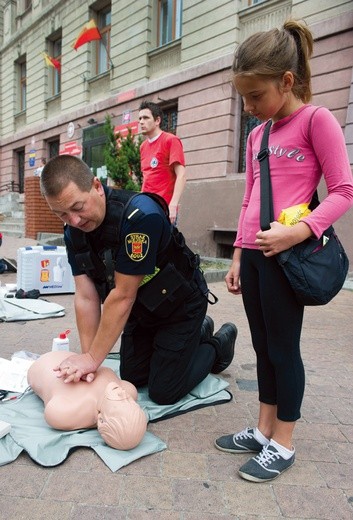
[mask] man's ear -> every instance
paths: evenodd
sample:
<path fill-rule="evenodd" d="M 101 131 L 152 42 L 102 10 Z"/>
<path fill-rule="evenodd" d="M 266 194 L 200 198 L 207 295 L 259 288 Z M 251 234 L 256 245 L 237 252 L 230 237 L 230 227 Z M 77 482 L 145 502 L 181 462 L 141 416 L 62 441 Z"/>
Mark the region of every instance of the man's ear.
<path fill-rule="evenodd" d="M 156 124 L 160 127 L 162 122 L 161 119 L 160 115 L 159 117 L 158 115 L 155 120 Z"/>
<path fill-rule="evenodd" d="M 104 193 L 104 190 L 101 182 L 98 177 L 94 177 L 93 182 L 93 186 L 96 191 L 100 194 Z"/>

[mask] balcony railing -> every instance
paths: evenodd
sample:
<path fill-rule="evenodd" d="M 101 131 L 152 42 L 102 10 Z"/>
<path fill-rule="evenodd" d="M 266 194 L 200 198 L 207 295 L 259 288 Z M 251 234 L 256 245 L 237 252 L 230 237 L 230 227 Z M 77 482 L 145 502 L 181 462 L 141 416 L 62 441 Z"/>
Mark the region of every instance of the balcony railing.
<path fill-rule="evenodd" d="M 11 181 L 7 183 L 0 184 L 0 192 L 6 191 L 9 192 L 20 192 L 20 185 L 14 181 Z"/>

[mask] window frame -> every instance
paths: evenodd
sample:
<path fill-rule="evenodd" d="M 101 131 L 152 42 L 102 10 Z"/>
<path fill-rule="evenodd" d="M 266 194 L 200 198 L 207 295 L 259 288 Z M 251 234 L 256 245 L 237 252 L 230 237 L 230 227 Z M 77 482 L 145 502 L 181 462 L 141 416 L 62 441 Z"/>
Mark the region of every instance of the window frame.
<path fill-rule="evenodd" d="M 161 47 L 181 38 L 182 34 L 182 18 L 183 4 L 182 0 L 158 0 L 157 9 L 157 47 Z"/>
<path fill-rule="evenodd" d="M 112 10 L 111 3 L 103 8 L 96 12 L 97 26 L 101 35 L 101 39 L 95 42 L 95 71 L 96 75 L 103 74 L 107 72 L 111 69 L 111 60 L 110 56 L 111 44 L 111 14 Z M 108 13 L 109 13 L 110 24 L 103 25 Z M 104 67 L 103 64 L 103 60 L 105 60 Z"/>
<path fill-rule="evenodd" d="M 251 7 L 265 2 L 267 0 L 248 0 L 248 2 L 247 2 L 249 7 Z"/>
<path fill-rule="evenodd" d="M 51 67 L 51 91 L 53 96 L 61 95 L 61 72 L 56 69 L 55 67 Z M 62 57 L 62 37 L 60 33 L 60 36 L 52 40 L 51 44 L 52 52 L 51 56 L 61 63 Z"/>
<path fill-rule="evenodd" d="M 167 105 L 163 106 L 163 104 L 160 105 L 163 112 L 163 120 L 161 123 L 161 129 L 172 134 L 176 135 L 177 130 L 178 118 L 178 103 L 176 102 L 172 104 L 168 103 Z"/>
<path fill-rule="evenodd" d="M 26 58 L 24 57 L 17 61 L 18 83 L 19 93 L 18 97 L 18 101 L 19 111 L 22 112 L 26 111 L 27 105 L 27 73 Z"/>
<path fill-rule="evenodd" d="M 49 140 L 47 142 L 48 151 L 49 159 L 58 155 L 59 155 L 60 145 L 60 137 L 55 137 L 57 138 L 52 138 Z"/>
<path fill-rule="evenodd" d="M 240 126 L 239 149 L 239 168 L 238 166 L 239 173 L 244 173 L 246 169 L 246 146 L 248 137 L 253 128 L 261 124 L 260 120 L 254 116 L 251 115 L 243 110 L 243 103 L 242 101 L 241 121 Z"/>
<path fill-rule="evenodd" d="M 47 40 L 48 55 L 61 63 L 62 57 L 62 34 L 61 29 L 50 36 Z M 54 67 L 51 66 L 47 67 L 48 71 L 48 97 L 55 97 L 61 95 L 61 71 L 59 71 Z"/>

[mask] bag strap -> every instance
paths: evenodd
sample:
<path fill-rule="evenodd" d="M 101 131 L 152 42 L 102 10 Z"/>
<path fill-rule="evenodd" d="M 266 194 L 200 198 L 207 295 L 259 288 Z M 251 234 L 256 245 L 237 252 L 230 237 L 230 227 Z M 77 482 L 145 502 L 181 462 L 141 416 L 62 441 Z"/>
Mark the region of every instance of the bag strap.
<path fill-rule="evenodd" d="M 270 224 L 274 219 L 272 194 L 271 177 L 270 179 L 268 138 L 272 122 L 270 119 L 265 126 L 261 144 L 261 148 L 258 157 L 260 164 L 260 227 L 262 231 L 270 230 Z M 316 208 L 320 203 L 317 190 L 315 190 L 311 201 L 309 207 L 312 210 Z M 317 111 L 315 110 L 312 115 Z"/>
<path fill-rule="evenodd" d="M 265 126 L 261 144 L 261 148 L 258 157 L 260 164 L 260 196 L 261 194 L 260 203 L 260 226 L 262 231 L 270 230 L 270 222 L 272 222 L 274 217 L 273 212 L 272 191 L 269 167 L 269 162 L 268 155 L 269 157 L 268 141 L 270 129 L 272 124 L 270 119 Z"/>

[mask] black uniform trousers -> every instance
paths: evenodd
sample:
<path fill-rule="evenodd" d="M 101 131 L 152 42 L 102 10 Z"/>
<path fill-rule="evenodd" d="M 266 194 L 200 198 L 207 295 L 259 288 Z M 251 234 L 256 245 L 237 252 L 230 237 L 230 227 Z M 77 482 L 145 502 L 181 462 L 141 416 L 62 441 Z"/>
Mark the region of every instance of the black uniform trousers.
<path fill-rule="evenodd" d="M 194 292 L 184 300 L 180 306 L 167 318 L 161 318 L 151 313 L 143 313 L 138 306 L 134 306 L 121 338 L 121 345 L 120 354 L 121 358 L 120 373 L 121 378 L 129 381 L 138 387 L 147 385 L 150 398 L 157 403 L 162 405 L 175 403 L 188 393 L 210 373 L 216 357 L 216 352 L 211 340 L 200 345 L 201 327 L 206 314 L 208 301 L 197 287 Z"/>

